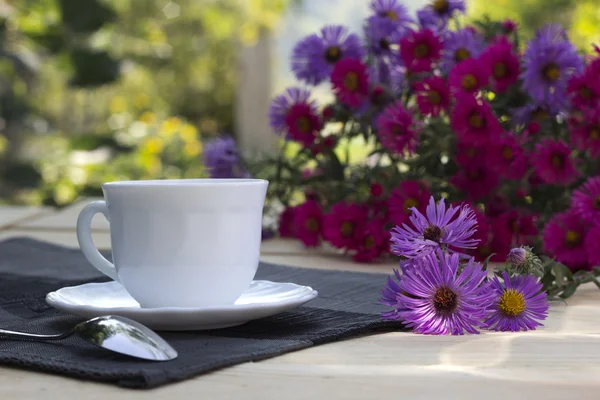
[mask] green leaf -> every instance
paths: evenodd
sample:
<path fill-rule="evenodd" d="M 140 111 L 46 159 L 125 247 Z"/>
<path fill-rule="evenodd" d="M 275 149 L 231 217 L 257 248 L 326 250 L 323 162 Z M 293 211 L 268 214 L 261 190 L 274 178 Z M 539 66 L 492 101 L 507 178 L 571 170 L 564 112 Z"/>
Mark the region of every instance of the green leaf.
<path fill-rule="evenodd" d="M 571 282 L 573 283 L 568 284 L 563 291 L 559 296 L 560 297 L 564 299 L 566 299 L 573 295 L 577 289 L 579 285 L 579 283 L 575 282 Z"/>
<path fill-rule="evenodd" d="M 491 258 L 491 257 L 495 255 L 495 253 L 492 253 L 486 258 L 482 264 L 482 270 L 487 270 L 488 264 Z"/>
<path fill-rule="evenodd" d="M 17 162 L 7 165 L 0 175 L 1 178 L 7 183 L 16 187 L 25 188 L 36 188 L 41 184 L 42 178 L 40 173 L 33 165 L 21 162 Z"/>
<path fill-rule="evenodd" d="M 106 51 L 96 51 L 85 49 L 76 49 L 71 54 L 71 61 L 75 71 L 75 75 L 70 82 L 70 85 L 82 87 L 92 87 L 112 83 L 118 79 L 120 66 L 118 61 L 114 60 Z"/>
<path fill-rule="evenodd" d="M 71 30 L 78 33 L 92 33 L 98 30 L 105 24 L 113 21 L 116 17 L 115 12 L 103 3 L 97 0 L 59 0 L 62 20 L 65 25 Z"/>

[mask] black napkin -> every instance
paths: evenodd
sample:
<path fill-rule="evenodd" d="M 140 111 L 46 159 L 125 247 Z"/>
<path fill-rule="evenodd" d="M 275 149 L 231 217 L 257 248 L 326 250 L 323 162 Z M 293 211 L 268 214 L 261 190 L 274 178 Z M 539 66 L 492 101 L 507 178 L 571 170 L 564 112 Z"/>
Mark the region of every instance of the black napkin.
<path fill-rule="evenodd" d="M 261 264 L 256 278 L 311 286 L 319 292 L 319 296 L 305 305 L 272 317 L 250 322 L 241 326 L 219 330 L 191 332 L 159 332 L 179 352 L 177 360 L 159 363 L 134 359 L 98 348 L 77 337 L 50 343 L 11 340 L 0 338 L 0 364 L 9 365 L 109 383 L 132 388 L 149 388 L 186 379 L 221 368 L 251 361 L 257 361 L 316 345 L 350 338 L 363 334 L 401 329 L 401 324 L 383 321 L 378 315 L 385 309 L 377 302 L 386 279 L 385 275 L 316 270 Z M 70 328 L 82 319 L 51 308 L 44 301 L 48 292 L 64 287 L 92 281 L 107 281 L 86 260 L 79 251 L 29 239 L 21 238 L 0 242 L 0 328 L 39 333 L 58 333 Z"/>

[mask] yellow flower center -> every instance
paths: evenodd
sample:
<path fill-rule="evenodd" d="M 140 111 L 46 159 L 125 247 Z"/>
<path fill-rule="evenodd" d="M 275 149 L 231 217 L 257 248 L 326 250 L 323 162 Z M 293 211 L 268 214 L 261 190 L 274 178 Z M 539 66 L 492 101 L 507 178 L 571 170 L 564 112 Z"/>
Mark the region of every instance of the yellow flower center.
<path fill-rule="evenodd" d="M 561 72 L 559 68 L 556 64 L 552 63 L 547 65 L 543 68 L 543 74 L 547 81 L 551 82 L 555 82 L 556 81 L 560 78 Z"/>
<path fill-rule="evenodd" d="M 426 58 L 429 54 L 430 50 L 428 45 L 424 43 L 420 43 L 415 46 L 414 51 L 414 57 L 418 59 Z"/>
<path fill-rule="evenodd" d="M 499 308 L 503 314 L 510 316 L 517 316 L 523 313 L 526 308 L 526 304 L 524 296 L 522 293 L 514 289 L 506 289 L 502 295 L 499 300 Z"/>
<path fill-rule="evenodd" d="M 358 86 L 358 75 L 354 72 L 350 72 L 345 76 L 344 81 L 344 86 L 347 90 L 352 91 L 353 91 L 357 90 Z"/>
<path fill-rule="evenodd" d="M 432 9 L 439 14 L 446 14 L 449 10 L 449 4 L 448 0 L 434 0 L 432 4 Z"/>
<path fill-rule="evenodd" d="M 482 117 L 479 113 L 476 112 L 471 114 L 468 118 L 468 122 L 470 126 L 474 128 L 479 129 L 483 128 L 484 122 L 484 121 Z"/>
<path fill-rule="evenodd" d="M 464 75 L 461 81 L 461 85 L 464 89 L 468 90 L 472 90 L 476 88 L 478 83 L 478 81 L 476 77 L 472 74 L 468 74 Z"/>
<path fill-rule="evenodd" d="M 551 158 L 551 162 L 554 167 L 557 168 L 562 168 L 564 164 L 564 158 L 562 154 L 554 154 Z"/>
<path fill-rule="evenodd" d="M 599 209 L 600 211 L 600 195 L 598 195 L 595 199 L 594 204 L 594 208 Z"/>
<path fill-rule="evenodd" d="M 508 70 L 506 64 L 502 62 L 499 62 L 494 64 L 493 69 L 493 74 L 495 78 L 502 78 L 506 76 L 508 72 Z"/>
<path fill-rule="evenodd" d="M 460 62 L 467 59 L 471 57 L 471 55 L 470 51 L 464 48 L 460 48 L 455 51 L 454 56 L 456 62 Z"/>
<path fill-rule="evenodd" d="M 590 99 L 592 96 L 592 91 L 587 87 L 583 87 L 579 89 L 578 94 L 585 99 Z"/>
<path fill-rule="evenodd" d="M 549 116 L 548 112 L 540 107 L 538 107 L 532 112 L 531 116 L 536 122 L 540 122 L 545 120 L 545 119 L 549 118 Z"/>
<path fill-rule="evenodd" d="M 419 203 L 418 202 L 417 200 L 411 197 L 409 198 L 407 198 L 404 202 L 404 207 L 407 212 L 413 207 L 417 207 Z"/>
<path fill-rule="evenodd" d="M 458 303 L 458 297 L 456 293 L 449 288 L 441 287 L 435 293 L 433 299 L 433 303 L 435 308 L 438 312 L 449 313 L 455 310 Z"/>
<path fill-rule="evenodd" d="M 392 130 L 393 134 L 398 136 L 406 134 L 405 133 L 405 132 L 399 124 L 395 124 L 394 126 L 393 124 Z"/>
<path fill-rule="evenodd" d="M 303 117 L 298 118 L 296 122 L 296 126 L 299 131 L 303 133 L 309 132 L 311 127 L 311 125 L 309 119 L 305 116 L 301 116 Z"/>
<path fill-rule="evenodd" d="M 569 230 L 565 233 L 565 244 L 569 247 L 574 247 L 581 243 L 581 236 L 577 231 Z"/>
<path fill-rule="evenodd" d="M 433 225 L 429 225 L 424 231 L 423 233 L 424 239 L 433 241 L 439 243 L 440 240 L 442 235 L 442 231 L 440 227 Z"/>
<path fill-rule="evenodd" d="M 589 132 L 589 138 L 595 140 L 600 139 L 600 127 L 592 127 Z"/>
<path fill-rule="evenodd" d="M 340 48 L 336 46 L 332 46 L 332 47 L 327 48 L 325 52 L 325 57 L 326 61 L 330 63 L 334 63 L 338 61 L 341 57 L 342 53 Z"/>
<path fill-rule="evenodd" d="M 389 10 L 382 13 L 384 17 L 386 17 L 392 20 L 397 20 L 398 18 L 398 16 L 393 10 Z"/>
<path fill-rule="evenodd" d="M 343 237 L 350 237 L 353 233 L 354 229 L 354 225 L 352 222 L 346 221 L 344 222 L 343 222 L 340 229 Z"/>
<path fill-rule="evenodd" d="M 513 153 L 511 148 L 507 146 L 505 146 L 502 151 L 502 153 L 503 157 L 507 160 L 512 160 L 513 158 Z"/>
<path fill-rule="evenodd" d="M 434 105 L 437 105 L 441 103 L 441 98 L 440 94 L 437 91 L 433 90 L 429 90 L 427 96 L 430 103 Z"/>
<path fill-rule="evenodd" d="M 305 222 L 305 228 L 311 232 L 317 232 L 319 229 L 319 224 L 318 220 L 314 217 L 309 217 Z"/>
<path fill-rule="evenodd" d="M 375 241 L 373 236 L 371 235 L 370 235 L 365 239 L 364 246 L 367 249 L 373 248 L 375 245 Z"/>

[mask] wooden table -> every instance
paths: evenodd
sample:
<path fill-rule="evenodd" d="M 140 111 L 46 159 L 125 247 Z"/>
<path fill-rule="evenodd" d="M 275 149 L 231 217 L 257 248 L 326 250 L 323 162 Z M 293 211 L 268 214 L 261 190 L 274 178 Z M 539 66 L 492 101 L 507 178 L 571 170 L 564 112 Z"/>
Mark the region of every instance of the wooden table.
<path fill-rule="evenodd" d="M 568 304 L 554 304 L 544 328 L 534 332 L 518 333 L 486 333 L 464 336 L 428 336 L 397 332 L 370 336 L 315 347 L 255 363 L 247 363 L 149 391 L 135 391 L 52 375 L 0 367 L 0 399 L 44 398 L 49 399 L 134 399 L 138 398 L 218 400 L 225 399 L 386 399 L 466 399 L 477 398 L 510 400 L 523 399 L 600 399 L 600 292 L 592 285 L 581 288 Z M 0 239 L 25 236 L 77 248 L 75 222 L 83 202 L 61 211 L 39 208 L 0 207 Z M 359 265 L 328 250 L 306 250 L 294 241 L 273 240 L 263 243 L 262 260 L 272 262 L 303 267 L 389 273 L 394 265 Z M 92 225 L 94 239 L 99 248 L 110 248 L 108 222 L 98 215 Z"/>

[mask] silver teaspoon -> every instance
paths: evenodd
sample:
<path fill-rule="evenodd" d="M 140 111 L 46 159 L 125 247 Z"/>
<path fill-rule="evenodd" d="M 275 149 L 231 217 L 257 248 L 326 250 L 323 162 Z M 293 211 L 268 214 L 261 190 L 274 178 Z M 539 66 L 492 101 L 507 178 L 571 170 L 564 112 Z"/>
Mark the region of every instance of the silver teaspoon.
<path fill-rule="evenodd" d="M 62 334 L 46 335 L 11 331 L 0 329 L 0 337 L 36 340 L 43 341 L 61 340 L 76 334 L 88 342 L 111 351 L 143 359 L 155 361 L 168 361 L 176 358 L 178 354 L 167 342 L 154 332 L 140 323 L 121 316 L 101 316 L 79 323 L 71 330 Z"/>

